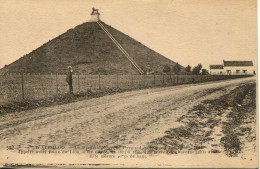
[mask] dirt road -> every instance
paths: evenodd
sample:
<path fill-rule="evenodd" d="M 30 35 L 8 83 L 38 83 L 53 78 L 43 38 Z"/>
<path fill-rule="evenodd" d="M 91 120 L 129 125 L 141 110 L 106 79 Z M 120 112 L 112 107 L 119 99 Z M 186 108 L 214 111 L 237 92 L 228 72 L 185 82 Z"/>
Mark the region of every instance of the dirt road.
<path fill-rule="evenodd" d="M 8 145 L 13 151 L 22 150 L 26 151 L 40 145 L 49 146 L 63 146 L 73 148 L 73 147 L 82 146 L 92 147 L 97 146 L 107 150 L 117 147 L 124 146 L 142 146 L 154 139 L 163 136 L 165 131 L 170 128 L 175 128 L 181 125 L 177 120 L 188 111 L 205 100 L 218 98 L 244 83 L 254 82 L 255 78 L 246 78 L 231 80 L 198 84 L 177 86 L 161 88 L 148 89 L 137 91 L 133 91 L 81 101 L 64 105 L 40 108 L 33 110 L 7 114 L 0 117 L 0 150 L 6 150 Z"/>

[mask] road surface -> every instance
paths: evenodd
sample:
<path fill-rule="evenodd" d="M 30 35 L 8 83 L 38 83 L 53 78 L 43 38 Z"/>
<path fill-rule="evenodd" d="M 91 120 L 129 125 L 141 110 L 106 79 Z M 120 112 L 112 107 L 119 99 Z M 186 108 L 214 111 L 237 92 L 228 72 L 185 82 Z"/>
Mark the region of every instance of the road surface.
<path fill-rule="evenodd" d="M 126 92 L 77 102 L 68 104 L 49 107 L 45 107 L 26 111 L 7 114 L 0 117 L 0 150 L 6 150 L 6 146 L 14 146 L 14 150 L 27 150 L 36 146 L 42 145 L 47 146 L 57 146 L 74 147 L 80 146 L 95 147 L 103 147 L 107 149 L 114 147 L 127 146 L 142 146 L 155 139 L 162 136 L 167 129 L 180 126 L 177 119 L 202 101 L 208 99 L 214 99 L 219 97 L 234 89 L 242 83 L 255 81 L 255 78 L 238 79 L 206 83 L 185 85 Z"/>

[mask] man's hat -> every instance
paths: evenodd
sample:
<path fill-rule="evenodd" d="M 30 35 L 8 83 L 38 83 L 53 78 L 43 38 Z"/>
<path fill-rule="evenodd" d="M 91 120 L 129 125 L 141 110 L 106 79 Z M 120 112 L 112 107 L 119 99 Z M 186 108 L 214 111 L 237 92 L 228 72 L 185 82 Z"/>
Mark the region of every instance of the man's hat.
<path fill-rule="evenodd" d="M 68 69 L 72 69 L 72 67 L 70 66 L 68 66 Z"/>

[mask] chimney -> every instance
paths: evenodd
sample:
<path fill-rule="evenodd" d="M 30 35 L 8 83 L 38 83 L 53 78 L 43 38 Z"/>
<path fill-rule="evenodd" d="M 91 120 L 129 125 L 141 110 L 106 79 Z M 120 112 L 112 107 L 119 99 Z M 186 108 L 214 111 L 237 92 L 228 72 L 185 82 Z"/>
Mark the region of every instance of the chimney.
<path fill-rule="evenodd" d="M 92 8 L 91 18 L 90 18 L 89 22 L 96 22 L 100 21 L 100 16 L 99 18 L 100 12 L 99 14 L 98 9 Z"/>

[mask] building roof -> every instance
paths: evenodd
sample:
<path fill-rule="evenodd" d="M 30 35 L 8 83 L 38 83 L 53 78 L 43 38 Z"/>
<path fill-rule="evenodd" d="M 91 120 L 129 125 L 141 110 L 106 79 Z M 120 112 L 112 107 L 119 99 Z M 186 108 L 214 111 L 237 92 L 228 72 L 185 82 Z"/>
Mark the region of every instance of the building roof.
<path fill-rule="evenodd" d="M 253 66 L 253 62 L 251 61 L 224 61 L 223 59 L 224 66 Z"/>
<path fill-rule="evenodd" d="M 223 65 L 210 65 L 210 69 L 223 69 Z"/>

